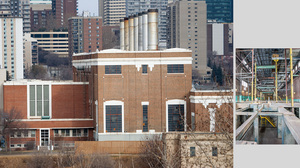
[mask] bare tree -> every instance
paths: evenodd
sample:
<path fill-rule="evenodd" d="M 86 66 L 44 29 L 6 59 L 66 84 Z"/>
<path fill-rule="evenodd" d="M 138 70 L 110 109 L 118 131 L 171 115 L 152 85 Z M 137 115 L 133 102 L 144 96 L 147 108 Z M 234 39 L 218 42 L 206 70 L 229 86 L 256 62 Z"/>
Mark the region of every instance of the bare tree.
<path fill-rule="evenodd" d="M 1 137 L 5 140 L 5 144 L 6 152 L 8 148 L 7 147 L 8 143 L 7 142 L 9 138 L 10 134 L 12 134 L 17 131 L 26 131 L 26 127 L 27 127 L 25 123 L 20 121 L 23 117 L 23 116 L 20 111 L 19 111 L 15 108 L 13 108 L 8 111 L 4 111 L 0 112 L 0 133 Z"/>
<path fill-rule="evenodd" d="M 141 147 L 141 155 L 139 161 L 139 165 L 143 165 L 142 167 L 158 168 L 163 167 L 204 167 L 220 167 L 220 163 L 226 167 L 233 167 L 233 115 L 232 92 L 221 92 L 216 91 L 221 99 L 217 100 L 223 103 L 218 109 L 216 104 L 210 104 L 207 108 L 215 109 L 214 115 L 213 119 L 210 115 L 210 112 L 203 111 L 198 113 L 198 118 L 194 126 L 191 124 L 186 124 L 187 132 L 162 133 L 162 137 L 158 136 L 150 137 L 146 139 Z M 190 157 L 190 146 L 195 147 L 195 157 Z M 216 155 L 211 154 L 213 150 L 217 150 Z M 210 130 L 212 126 L 214 129 Z"/>
<path fill-rule="evenodd" d="M 27 163 L 28 167 L 33 168 L 51 168 L 56 166 L 54 166 L 55 164 L 53 158 L 53 157 L 48 150 L 41 150 L 37 152 L 36 152 L 32 155 L 30 159 Z"/>

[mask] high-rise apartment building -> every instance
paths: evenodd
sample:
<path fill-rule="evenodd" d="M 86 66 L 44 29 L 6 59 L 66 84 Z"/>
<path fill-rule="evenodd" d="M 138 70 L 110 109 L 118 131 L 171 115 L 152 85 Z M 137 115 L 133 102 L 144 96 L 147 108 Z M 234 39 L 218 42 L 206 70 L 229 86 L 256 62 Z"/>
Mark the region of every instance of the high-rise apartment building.
<path fill-rule="evenodd" d="M 220 23 L 233 23 L 233 0 L 206 0 L 207 6 L 207 19 L 209 20 L 213 20 Z"/>
<path fill-rule="evenodd" d="M 23 79 L 23 20 L 22 18 L 10 17 L 6 17 L 4 18 L 0 18 L 0 66 L 8 71 L 12 79 Z"/>
<path fill-rule="evenodd" d="M 102 50 L 102 18 L 100 17 L 89 17 L 82 16 L 78 17 L 75 17 L 69 18 L 69 49 L 69 56 L 73 56 L 73 53 L 94 52 L 98 49 L 99 51 Z"/>
<path fill-rule="evenodd" d="M 125 17 L 126 15 L 126 0 L 100 0 L 98 1 L 99 7 L 99 16 L 103 18 L 103 24 L 108 26 L 117 25 L 120 23 L 120 19 Z"/>
<path fill-rule="evenodd" d="M 41 31 L 42 29 L 48 31 L 53 29 L 54 27 L 55 29 L 55 22 L 52 12 L 51 4 L 31 4 L 30 15 L 31 15 L 30 20 L 31 18 L 31 30 L 34 31 Z"/>
<path fill-rule="evenodd" d="M 77 7 L 78 3 L 77 0 L 52 0 L 52 10 L 54 17 L 56 21 L 56 27 L 59 28 L 67 28 L 68 26 L 68 18 L 72 17 L 77 16 Z"/>
<path fill-rule="evenodd" d="M 184 48 L 192 50 L 193 63 L 192 66 L 194 70 L 198 70 L 203 80 L 210 81 L 211 69 L 207 67 L 207 26 L 206 9 L 206 5 L 205 1 L 200 1 L 192 0 L 194 1 L 186 0 L 177 1 L 168 5 L 168 25 L 167 36 L 168 48 Z"/>
<path fill-rule="evenodd" d="M 167 45 L 166 39 L 167 29 L 167 12 L 168 0 L 126 0 L 126 17 L 146 11 L 149 9 L 158 9 L 158 33 L 159 43 L 158 45 L 159 49 L 165 49 Z"/>
<path fill-rule="evenodd" d="M 26 33 L 30 33 L 31 29 L 30 18 L 30 1 L 28 0 L 0 0 L 0 15 L 6 17 L 4 16 L 19 17 L 23 17 L 23 32 Z"/>

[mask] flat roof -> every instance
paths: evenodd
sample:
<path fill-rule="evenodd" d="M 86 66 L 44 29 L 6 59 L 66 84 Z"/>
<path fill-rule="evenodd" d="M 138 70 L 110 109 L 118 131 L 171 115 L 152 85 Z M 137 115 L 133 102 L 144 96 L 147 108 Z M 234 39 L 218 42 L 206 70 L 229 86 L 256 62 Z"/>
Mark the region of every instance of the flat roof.
<path fill-rule="evenodd" d="M 24 79 L 20 80 L 16 80 L 8 81 L 4 82 L 4 85 L 19 85 L 36 84 L 43 84 L 60 85 L 84 85 L 89 83 L 87 82 L 75 82 L 71 80 L 43 80 L 27 79 Z"/>
<path fill-rule="evenodd" d="M 118 49 L 110 49 L 104 50 L 88 53 L 81 53 L 75 54 L 74 52 L 73 56 L 81 56 L 94 54 L 103 53 L 154 53 L 167 52 L 165 53 L 170 52 L 192 52 L 192 50 L 180 48 L 174 48 L 170 49 L 163 50 L 151 51 L 129 51 Z"/>

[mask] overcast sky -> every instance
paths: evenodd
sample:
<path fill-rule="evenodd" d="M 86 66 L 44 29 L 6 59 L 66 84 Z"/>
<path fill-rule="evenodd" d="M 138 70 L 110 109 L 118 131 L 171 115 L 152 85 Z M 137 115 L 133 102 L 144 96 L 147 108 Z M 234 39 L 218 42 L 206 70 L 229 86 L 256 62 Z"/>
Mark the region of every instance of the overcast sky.
<path fill-rule="evenodd" d="M 96 17 L 97 15 L 98 17 L 98 0 L 78 0 L 78 14 L 81 15 L 83 10 L 85 11 L 89 11 L 93 17 L 94 13 Z"/>

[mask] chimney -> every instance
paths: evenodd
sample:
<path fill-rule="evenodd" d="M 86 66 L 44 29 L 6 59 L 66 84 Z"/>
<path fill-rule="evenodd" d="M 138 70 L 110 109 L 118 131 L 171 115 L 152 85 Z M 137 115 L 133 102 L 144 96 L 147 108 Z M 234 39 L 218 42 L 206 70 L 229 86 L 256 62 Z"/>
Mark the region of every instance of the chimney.
<path fill-rule="evenodd" d="M 158 50 L 158 9 L 149 9 L 148 12 L 148 50 L 152 51 L 157 50 Z"/>
<path fill-rule="evenodd" d="M 129 22 L 128 18 L 124 18 L 124 30 L 125 34 L 124 32 L 124 38 L 125 50 L 128 51 L 129 49 Z"/>
<path fill-rule="evenodd" d="M 142 18 L 142 13 L 139 13 L 138 16 L 138 50 L 141 51 L 143 50 L 143 41 L 142 30 L 143 32 L 142 25 L 143 21 L 142 23 L 143 19 Z"/>
<path fill-rule="evenodd" d="M 134 15 L 134 51 L 138 51 L 138 43 L 139 45 L 138 37 L 139 39 L 138 32 L 139 32 L 138 29 L 138 24 L 139 20 L 138 19 L 138 15 Z"/>
<path fill-rule="evenodd" d="M 143 42 L 143 51 L 149 50 L 148 49 L 148 13 L 146 12 L 142 12 L 142 28 L 143 34 L 142 32 Z"/>
<path fill-rule="evenodd" d="M 123 50 L 125 49 L 124 33 L 125 33 L 124 30 L 124 19 L 120 19 L 120 49 Z"/>
<path fill-rule="evenodd" d="M 131 16 L 129 18 L 129 51 L 134 51 L 134 18 L 135 17 Z"/>

